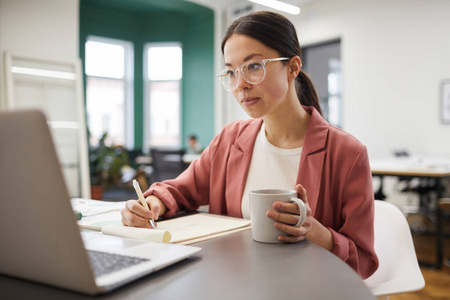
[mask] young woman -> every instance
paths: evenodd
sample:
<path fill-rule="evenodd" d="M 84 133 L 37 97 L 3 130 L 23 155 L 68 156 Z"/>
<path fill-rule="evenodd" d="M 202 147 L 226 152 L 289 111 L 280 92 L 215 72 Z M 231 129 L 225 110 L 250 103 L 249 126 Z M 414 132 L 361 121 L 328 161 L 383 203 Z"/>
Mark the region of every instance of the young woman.
<path fill-rule="evenodd" d="M 226 68 L 218 76 L 225 89 L 232 92 L 237 101 L 252 119 L 228 124 L 203 152 L 201 158 L 193 162 L 188 169 L 175 179 L 153 184 L 144 194 L 151 211 L 147 211 L 135 200 L 128 201 L 122 213 L 122 223 L 127 226 L 150 227 L 148 220 L 152 216 L 156 219 L 162 215 L 170 217 L 180 210 L 195 210 L 201 205 L 209 205 L 209 213 L 249 218 L 249 191 L 264 188 L 296 189 L 299 197 L 307 203 L 307 221 L 300 227 L 294 226 L 300 216 L 296 204 L 276 202 L 273 209 L 267 212 L 267 216 L 274 220 L 274 226 L 290 235 L 278 237 L 281 242 L 294 243 L 307 239 L 334 253 L 348 264 L 364 278 L 369 277 L 377 268 L 378 262 L 374 249 L 374 235 L 373 231 L 374 203 L 371 174 L 366 147 L 350 135 L 330 125 L 322 118 L 317 96 L 311 81 L 301 68 L 301 52 L 295 28 L 289 20 L 278 14 L 270 12 L 255 12 L 238 19 L 230 26 L 221 44 Z"/>

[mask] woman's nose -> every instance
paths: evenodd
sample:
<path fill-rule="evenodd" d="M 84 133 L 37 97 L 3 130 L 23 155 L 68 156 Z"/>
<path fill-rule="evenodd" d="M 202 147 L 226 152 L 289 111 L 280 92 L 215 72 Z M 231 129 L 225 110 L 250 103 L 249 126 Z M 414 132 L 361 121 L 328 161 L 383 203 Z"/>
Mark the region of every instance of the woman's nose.
<path fill-rule="evenodd" d="M 241 90 L 247 88 L 249 88 L 251 86 L 243 77 L 239 72 L 237 79 L 237 84 L 236 88 L 237 90 Z"/>

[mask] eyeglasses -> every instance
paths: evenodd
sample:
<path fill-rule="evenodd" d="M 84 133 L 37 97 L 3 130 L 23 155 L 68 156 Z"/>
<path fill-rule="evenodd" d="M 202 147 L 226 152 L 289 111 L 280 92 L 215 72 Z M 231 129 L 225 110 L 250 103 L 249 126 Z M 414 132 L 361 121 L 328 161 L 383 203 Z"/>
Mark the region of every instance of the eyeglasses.
<path fill-rule="evenodd" d="M 263 81 L 265 77 L 266 73 L 265 64 L 272 61 L 283 61 L 291 59 L 289 58 L 281 57 L 281 58 L 265 59 L 261 61 L 257 62 L 247 62 L 245 63 L 237 69 L 233 70 L 229 69 L 225 69 L 220 72 L 217 76 L 219 80 L 223 86 L 227 91 L 233 91 L 237 88 L 238 82 L 238 77 L 240 72 L 244 80 L 250 84 L 257 84 Z"/>

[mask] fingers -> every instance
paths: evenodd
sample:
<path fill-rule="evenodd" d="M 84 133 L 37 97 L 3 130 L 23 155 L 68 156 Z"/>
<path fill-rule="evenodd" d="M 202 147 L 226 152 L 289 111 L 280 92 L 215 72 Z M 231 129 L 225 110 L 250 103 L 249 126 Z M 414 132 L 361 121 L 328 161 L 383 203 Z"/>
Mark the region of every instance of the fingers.
<path fill-rule="evenodd" d="M 298 205 L 294 203 L 290 202 L 276 202 L 273 204 L 273 208 L 278 211 L 283 212 L 290 214 L 300 215 L 300 211 Z"/>
<path fill-rule="evenodd" d="M 126 226 L 141 227 L 148 228 L 152 228 L 149 222 L 149 219 L 154 218 L 155 221 L 166 212 L 167 208 L 161 200 L 153 195 L 149 195 L 145 200 L 150 208 L 148 209 L 144 208 L 140 202 L 136 200 L 130 200 L 126 202 L 125 208 L 121 211 L 122 219 L 122 223 Z"/>
<path fill-rule="evenodd" d="M 127 215 L 122 213 L 122 218 L 121 220 L 123 225 L 126 226 L 133 227 L 148 228 L 152 229 L 153 228 L 150 223 L 148 219 L 143 219 L 134 215 L 131 214 Z"/>
<path fill-rule="evenodd" d="M 306 190 L 301 184 L 297 184 L 295 188 L 297 193 L 299 197 L 305 204 L 308 203 L 307 195 L 307 191 Z"/>
<path fill-rule="evenodd" d="M 296 236 L 305 236 L 308 232 L 309 228 L 309 224 L 304 224 L 305 226 L 306 227 L 302 226 L 298 227 L 283 223 L 279 222 L 274 222 L 274 227 L 280 230 L 289 235 Z"/>
<path fill-rule="evenodd" d="M 281 207 L 285 207 L 285 205 L 283 204 L 288 204 L 290 203 L 279 203 L 283 205 L 275 205 L 276 204 L 275 202 L 274 206 L 277 206 L 276 210 L 269 210 L 266 214 L 266 216 L 275 221 L 276 221 L 291 225 L 296 225 L 299 220 L 300 216 L 299 215 L 299 210 L 297 205 L 293 204 L 289 205 L 288 208 L 280 209 Z M 290 206 L 295 206 L 295 208 Z M 282 211 L 284 212 L 279 212 Z"/>
<path fill-rule="evenodd" d="M 276 202 L 272 205 L 275 210 L 271 210 L 267 212 L 267 217 L 280 222 L 292 225 L 296 225 L 299 220 L 300 210 L 297 204 L 288 202 Z M 304 202 L 307 208 L 307 216 L 311 216 L 311 210 L 308 204 L 307 195 L 306 189 L 300 184 L 297 184 L 295 188 L 299 198 Z"/>
<path fill-rule="evenodd" d="M 153 218 L 156 220 L 160 217 L 159 216 L 164 214 L 167 209 L 164 204 L 160 199 L 153 195 L 147 197 L 146 200 L 149 206 L 152 213 Z"/>
<path fill-rule="evenodd" d="M 126 209 L 140 217 L 148 219 L 153 217 L 153 213 L 149 210 L 142 206 L 140 202 L 136 200 L 130 200 L 126 202 Z"/>
<path fill-rule="evenodd" d="M 136 200 L 130 200 L 126 202 L 125 208 L 121 212 L 123 225 L 128 226 L 137 227 L 152 228 L 148 220 L 154 216 L 151 211 L 146 209 Z"/>
<path fill-rule="evenodd" d="M 306 221 L 303 225 L 299 227 L 293 226 L 279 222 L 274 222 L 274 227 L 281 231 L 285 233 L 287 235 L 279 235 L 278 238 L 279 241 L 289 243 L 295 243 L 307 239 L 310 231 L 311 229 L 310 222 Z"/>
<path fill-rule="evenodd" d="M 285 243 L 296 243 L 302 241 L 306 239 L 305 236 L 290 236 L 280 235 L 279 237 L 278 235 L 278 240 Z"/>
<path fill-rule="evenodd" d="M 300 218 L 300 211 L 298 205 L 294 203 L 279 202 L 275 202 L 273 206 L 275 210 L 269 210 L 266 215 L 273 220 L 292 225 L 296 225 Z M 311 215 L 311 210 L 308 203 L 305 203 L 307 213 L 306 217 Z"/>
<path fill-rule="evenodd" d="M 307 239 L 310 234 L 311 228 L 311 224 L 312 212 L 308 202 L 306 189 L 299 183 L 295 188 L 299 198 L 305 203 L 307 213 L 306 216 L 306 220 L 302 226 L 298 227 L 295 226 L 300 218 L 300 211 L 297 204 L 289 202 L 275 202 L 273 206 L 274 209 L 267 211 L 266 216 L 275 221 L 273 226 L 286 234 L 287 235 L 280 235 L 278 238 L 279 241 L 289 243 L 295 243 Z"/>

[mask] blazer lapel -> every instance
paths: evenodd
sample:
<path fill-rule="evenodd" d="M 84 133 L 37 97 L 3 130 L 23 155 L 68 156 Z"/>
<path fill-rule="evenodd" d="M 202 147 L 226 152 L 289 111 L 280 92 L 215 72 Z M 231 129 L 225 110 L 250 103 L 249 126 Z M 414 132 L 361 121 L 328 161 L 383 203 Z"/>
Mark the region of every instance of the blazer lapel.
<path fill-rule="evenodd" d="M 313 107 L 303 106 L 306 111 L 311 115 L 306 134 L 303 149 L 301 156 L 299 169 L 296 182 L 301 184 L 307 189 L 308 201 L 314 215 L 315 209 L 317 205 L 324 162 L 326 153 L 325 148 L 328 136 L 329 125 Z M 246 183 L 256 138 L 262 123 L 262 119 L 250 123 L 237 137 L 235 143 L 231 146 L 226 175 L 226 197 L 228 215 L 238 217 L 242 217 L 241 202 Z"/>
<path fill-rule="evenodd" d="M 304 108 L 311 116 L 307 129 L 303 149 L 301 156 L 299 169 L 297 177 L 297 182 L 303 185 L 307 191 L 308 202 L 314 215 L 318 200 L 319 193 L 321 188 L 320 186 L 326 152 L 325 148 L 328 136 L 329 126 L 330 126 L 320 115 L 316 110 L 311 107 L 304 106 Z"/>
<path fill-rule="evenodd" d="M 250 123 L 238 136 L 235 141 L 230 150 L 230 155 L 228 160 L 226 176 L 226 199 L 228 214 L 229 216 L 242 217 L 241 202 L 246 183 L 256 138 L 262 123 L 262 119 Z"/>

